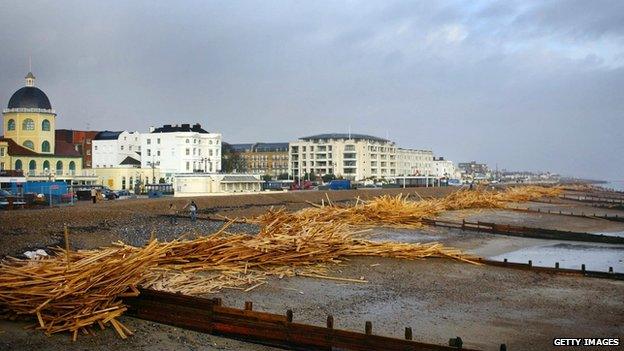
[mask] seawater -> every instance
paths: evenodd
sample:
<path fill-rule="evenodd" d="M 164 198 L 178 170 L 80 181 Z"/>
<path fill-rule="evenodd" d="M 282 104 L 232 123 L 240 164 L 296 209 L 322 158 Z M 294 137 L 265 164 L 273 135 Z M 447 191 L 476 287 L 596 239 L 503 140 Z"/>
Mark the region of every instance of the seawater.
<path fill-rule="evenodd" d="M 599 186 L 604 188 L 606 189 L 620 191 L 624 191 L 624 180 L 611 180 L 613 181 L 609 181 L 606 183 L 598 184 Z"/>

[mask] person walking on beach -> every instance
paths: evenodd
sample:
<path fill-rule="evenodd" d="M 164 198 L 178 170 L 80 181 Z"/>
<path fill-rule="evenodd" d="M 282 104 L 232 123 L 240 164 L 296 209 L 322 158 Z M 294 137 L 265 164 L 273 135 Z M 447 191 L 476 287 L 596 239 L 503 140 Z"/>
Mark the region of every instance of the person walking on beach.
<path fill-rule="evenodd" d="M 170 224 L 177 224 L 177 210 L 176 206 L 172 203 L 170 203 L 169 206 L 168 210 L 169 220 Z"/>
<path fill-rule="evenodd" d="M 189 209 L 190 213 L 191 222 L 195 222 L 197 218 L 197 212 L 198 208 L 197 204 L 193 201 L 191 201 L 191 203 L 186 206 Z"/>
<path fill-rule="evenodd" d="M 93 204 L 95 204 L 97 200 L 97 190 L 94 188 L 92 188 L 91 191 L 91 196 Z"/>

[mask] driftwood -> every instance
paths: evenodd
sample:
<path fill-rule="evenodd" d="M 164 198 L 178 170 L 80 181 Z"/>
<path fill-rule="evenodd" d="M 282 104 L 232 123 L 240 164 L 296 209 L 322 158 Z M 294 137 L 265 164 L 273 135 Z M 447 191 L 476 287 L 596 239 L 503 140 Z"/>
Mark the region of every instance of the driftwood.
<path fill-rule="evenodd" d="M 135 247 L 119 243 L 98 250 L 69 251 L 68 237 L 66 233 L 66 248 L 53 248 L 55 254 L 45 258 L 32 260 L 9 258 L 0 264 L 0 307 L 13 315 L 26 315 L 37 319 L 37 328 L 48 334 L 69 330 L 75 340 L 79 332 L 88 334 L 93 326 L 104 328 L 110 324 L 123 339 L 132 332 L 116 319 L 126 311 L 122 298 L 138 295 L 137 287 L 142 286 L 187 294 L 203 294 L 230 288 L 249 291 L 265 283 L 268 277 L 302 276 L 362 283 L 362 280 L 327 276 L 327 267 L 351 256 L 369 256 L 414 259 L 433 257 L 448 258 L 476 264 L 471 258 L 460 251 L 437 243 L 416 244 L 368 241 L 361 238 L 362 227 L 384 226 L 416 228 L 422 225 L 422 219 L 435 216 L 447 210 L 474 208 L 499 208 L 512 201 L 525 201 L 545 196 L 557 196 L 561 190 L 554 188 L 523 187 L 500 192 L 461 191 L 442 199 L 427 199 L 415 202 L 409 201 L 407 196 L 384 196 L 365 202 L 358 199 L 354 206 L 337 207 L 328 198 L 326 203 L 292 213 L 281 210 L 273 210 L 251 221 L 261 225 L 260 232 L 255 235 L 228 234 L 227 229 L 232 222 L 227 222 L 218 233 L 193 240 L 176 240 L 162 244 L 153 239 L 144 247 Z"/>

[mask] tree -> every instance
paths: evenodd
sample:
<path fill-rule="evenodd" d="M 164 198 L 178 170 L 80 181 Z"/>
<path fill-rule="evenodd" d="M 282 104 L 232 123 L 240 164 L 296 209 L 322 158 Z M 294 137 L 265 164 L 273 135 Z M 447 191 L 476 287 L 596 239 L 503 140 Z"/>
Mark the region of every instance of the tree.
<path fill-rule="evenodd" d="M 159 180 L 159 184 L 165 184 L 166 182 L 165 178 L 161 177 Z"/>
<path fill-rule="evenodd" d="M 271 175 L 267 174 L 266 174 L 262 176 L 262 179 L 265 181 L 271 181 L 272 179 Z"/>
<path fill-rule="evenodd" d="M 225 142 L 222 142 L 222 172 L 229 173 L 235 172 L 242 173 L 247 172 L 247 167 L 246 162 L 239 152 L 234 149 L 231 145 Z"/>
<path fill-rule="evenodd" d="M 306 179 L 310 180 L 311 181 L 316 181 L 317 177 L 317 176 L 313 170 L 308 174 L 306 172 Z"/>
<path fill-rule="evenodd" d="M 288 180 L 289 178 L 289 174 L 287 173 L 282 173 L 278 175 L 277 179 L 280 180 Z"/>
<path fill-rule="evenodd" d="M 321 177 L 324 183 L 327 183 L 337 178 L 335 176 L 334 174 L 326 174 Z"/>

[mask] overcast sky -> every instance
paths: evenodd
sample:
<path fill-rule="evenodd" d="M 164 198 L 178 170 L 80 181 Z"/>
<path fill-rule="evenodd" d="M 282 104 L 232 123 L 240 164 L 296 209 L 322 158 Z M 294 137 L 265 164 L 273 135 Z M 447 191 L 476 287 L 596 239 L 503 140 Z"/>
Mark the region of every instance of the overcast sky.
<path fill-rule="evenodd" d="M 227 142 L 288 141 L 316 133 L 349 131 L 391 138 L 401 147 L 426 148 L 457 162 L 475 160 L 508 169 L 549 170 L 569 175 L 624 180 L 624 1 L 413 1 L 188 1 L 4 1 L 0 2 L 0 101 L 4 107 L 13 92 L 23 85 L 30 55 L 38 86 L 46 92 L 58 114 L 57 128 L 128 130 L 147 131 L 150 125 L 200 122 L 209 131 L 219 131 Z"/>

